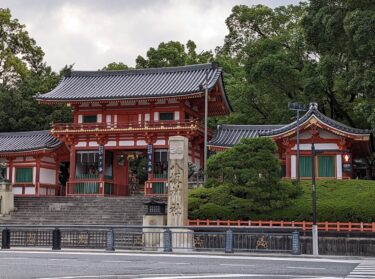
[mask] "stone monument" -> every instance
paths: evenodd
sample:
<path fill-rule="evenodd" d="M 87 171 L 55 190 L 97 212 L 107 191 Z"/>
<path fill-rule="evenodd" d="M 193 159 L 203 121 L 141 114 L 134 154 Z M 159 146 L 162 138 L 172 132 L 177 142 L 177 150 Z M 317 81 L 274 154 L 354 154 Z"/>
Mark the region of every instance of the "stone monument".
<path fill-rule="evenodd" d="M 167 225 L 171 227 L 180 226 L 186 226 L 188 218 L 188 138 L 181 136 L 173 136 L 169 138 L 169 150 L 168 173 L 168 196 L 167 219 Z M 183 248 L 188 249 L 192 248 L 192 241 L 193 235 L 191 231 L 186 229 L 172 229 L 172 245 L 176 248 Z"/>
<path fill-rule="evenodd" d="M 0 183 L 0 205 L 1 203 L 0 210 L 0 215 L 6 215 L 10 214 L 10 212 L 14 210 L 14 197 L 11 184 L 6 180 L 1 178 Z"/>

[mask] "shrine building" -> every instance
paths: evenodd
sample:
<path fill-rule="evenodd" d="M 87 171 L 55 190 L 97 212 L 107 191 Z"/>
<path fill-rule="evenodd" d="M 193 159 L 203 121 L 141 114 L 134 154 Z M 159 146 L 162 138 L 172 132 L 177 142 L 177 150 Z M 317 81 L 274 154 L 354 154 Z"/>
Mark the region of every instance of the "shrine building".
<path fill-rule="evenodd" d="M 338 122 L 326 116 L 319 111 L 317 103 L 310 103 L 309 109 L 299 120 L 300 142 L 300 147 L 299 170 L 301 179 L 311 179 L 312 169 L 312 153 L 311 149 L 312 143 L 314 143 L 316 154 L 315 167 L 317 179 L 341 179 L 360 178 L 363 174 L 360 167 L 366 157 L 370 155 L 373 149 L 371 131 L 353 128 Z M 277 144 L 278 150 L 278 157 L 280 164 L 282 177 L 289 179 L 296 179 L 297 175 L 297 121 L 286 125 L 219 125 L 215 136 L 209 143 L 210 150 L 215 151 L 222 151 L 240 142 L 241 138 L 269 137 Z"/>
<path fill-rule="evenodd" d="M 204 115 L 205 87 L 208 87 L 208 116 L 220 116 L 229 114 L 231 110 L 223 84 L 222 69 L 215 63 L 189 66 L 118 71 L 73 71 L 65 75 L 57 87 L 50 92 L 36 97 L 39 103 L 51 105 L 62 104 L 71 108 L 74 119 L 73 123 L 54 123 L 50 131 L 0 133 L 0 175 L 10 181 L 15 195 L 65 195 L 126 196 L 139 191 L 144 191 L 146 195 L 163 195 L 167 193 L 166 188 L 168 164 L 167 153 L 169 136 L 181 135 L 189 139 L 189 159 L 198 168 L 203 167 L 204 133 L 203 119 Z"/>

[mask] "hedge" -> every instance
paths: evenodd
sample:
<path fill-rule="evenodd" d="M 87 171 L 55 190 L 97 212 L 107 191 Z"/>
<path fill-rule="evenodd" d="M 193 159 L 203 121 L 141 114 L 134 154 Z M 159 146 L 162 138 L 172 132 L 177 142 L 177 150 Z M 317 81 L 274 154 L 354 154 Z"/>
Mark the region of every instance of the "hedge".
<path fill-rule="evenodd" d="M 319 180 L 317 183 L 317 211 L 318 221 L 329 221 L 334 222 L 338 221 L 345 222 L 375 222 L 375 181 L 367 180 Z M 206 199 L 196 198 L 199 191 L 199 196 L 210 196 L 212 189 L 199 189 L 192 192 L 189 199 L 189 217 L 193 219 L 235 219 L 236 216 L 242 216 L 242 220 L 261 220 L 310 221 L 312 217 L 311 181 L 301 181 L 302 194 L 295 199 L 291 201 L 290 205 L 281 209 L 264 214 L 252 212 L 246 212 L 246 218 L 242 212 L 233 212 L 224 204 L 231 204 L 236 203 L 229 197 L 227 197 L 227 202 L 222 203 L 225 198 L 223 193 L 217 197 L 221 201 L 219 206 L 211 202 L 204 204 L 200 203 Z"/>

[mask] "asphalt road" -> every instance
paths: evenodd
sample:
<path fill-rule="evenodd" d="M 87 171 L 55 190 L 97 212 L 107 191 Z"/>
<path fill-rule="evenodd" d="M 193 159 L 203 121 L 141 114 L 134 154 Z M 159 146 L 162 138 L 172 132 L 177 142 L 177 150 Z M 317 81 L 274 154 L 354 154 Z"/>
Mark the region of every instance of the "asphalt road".
<path fill-rule="evenodd" d="M 297 278 L 375 278 L 375 259 L 362 260 L 342 258 L 338 259 L 315 259 L 299 257 L 266 257 L 244 256 L 230 256 L 193 254 L 189 255 L 176 254 L 134 253 L 59 252 L 29 251 L 2 251 L 0 253 L 0 279 L 46 278 L 59 279 L 74 279 L 99 278 L 103 279 L 126 278 L 184 279 L 193 278 Z"/>

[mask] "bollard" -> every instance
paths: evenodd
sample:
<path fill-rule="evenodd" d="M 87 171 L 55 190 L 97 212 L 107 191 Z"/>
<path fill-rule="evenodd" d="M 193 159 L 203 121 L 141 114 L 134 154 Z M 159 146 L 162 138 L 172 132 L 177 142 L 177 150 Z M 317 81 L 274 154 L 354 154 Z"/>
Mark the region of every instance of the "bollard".
<path fill-rule="evenodd" d="M 6 228 L 2 232 L 2 247 L 0 248 L 5 249 L 10 249 L 10 230 Z"/>
<path fill-rule="evenodd" d="M 61 250 L 61 231 L 57 228 L 56 227 L 53 231 L 52 236 L 52 250 Z"/>
<path fill-rule="evenodd" d="M 106 247 L 106 251 L 113 251 L 115 250 L 114 243 L 114 233 L 113 229 L 109 229 L 108 231 L 107 229 L 107 236 Z"/>
<path fill-rule="evenodd" d="M 229 230 L 226 231 L 226 236 L 225 249 L 225 253 L 233 253 L 233 231 L 229 229 Z"/>
<path fill-rule="evenodd" d="M 172 252 L 172 232 L 168 229 L 166 229 L 163 234 L 164 251 L 165 252 Z"/>
<path fill-rule="evenodd" d="M 292 255 L 301 255 L 300 238 L 300 233 L 298 231 L 294 231 L 293 233 L 292 231 Z"/>

